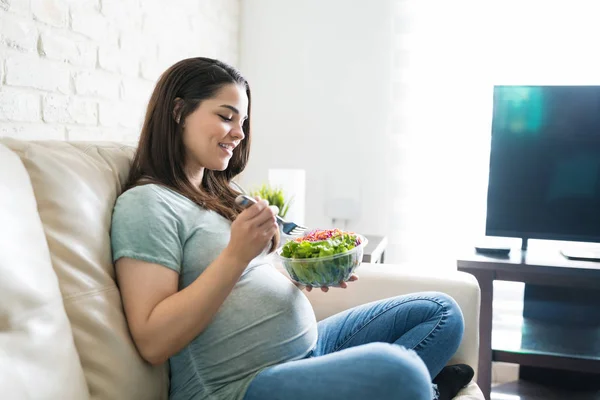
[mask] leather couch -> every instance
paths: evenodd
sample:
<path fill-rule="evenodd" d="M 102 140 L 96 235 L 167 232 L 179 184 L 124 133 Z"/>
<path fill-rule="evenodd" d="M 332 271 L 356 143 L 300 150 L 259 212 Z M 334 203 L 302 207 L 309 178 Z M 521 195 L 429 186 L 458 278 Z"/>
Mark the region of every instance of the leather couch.
<path fill-rule="evenodd" d="M 123 144 L 46 141 L 39 142 L 0 138 L 0 397 L 8 399 L 99 399 L 105 400 L 168 399 L 168 365 L 154 367 L 144 362 L 136 350 L 128 330 L 112 263 L 109 237 L 112 207 L 126 179 L 134 148 Z M 327 294 L 316 291 L 307 294 L 319 319 L 350 307 L 381 298 L 423 290 L 445 291 L 456 299 L 464 313 L 466 330 L 463 341 L 452 362 L 467 362 L 477 371 L 480 291 L 476 280 L 468 274 L 453 271 L 443 275 L 428 275 L 402 265 L 363 264 L 358 270 L 361 279 L 345 290 L 332 290 Z M 483 395 L 473 381 L 455 398 L 462 400 L 483 400 Z"/>

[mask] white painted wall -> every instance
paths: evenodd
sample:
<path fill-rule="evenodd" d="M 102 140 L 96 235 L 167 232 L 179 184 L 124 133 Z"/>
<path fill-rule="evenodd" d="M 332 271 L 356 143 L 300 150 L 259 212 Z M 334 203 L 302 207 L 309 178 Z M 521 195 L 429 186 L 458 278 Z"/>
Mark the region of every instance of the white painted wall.
<path fill-rule="evenodd" d="M 159 75 L 170 65 L 183 58 L 200 55 L 219 58 L 234 65 L 238 63 L 239 19 L 239 0 L 172 0 L 167 3 L 160 0 L 0 0 L 0 135 L 25 139 L 98 140 L 133 141 L 137 139 L 149 96 Z"/>
<path fill-rule="evenodd" d="M 326 210 L 328 200 L 338 198 L 354 200 L 360 206 L 346 228 L 362 233 L 381 234 L 387 231 L 386 205 L 390 200 L 386 194 L 386 148 L 391 89 L 390 80 L 392 57 L 392 23 L 391 0 L 308 0 L 295 2 L 275 0 L 244 0 L 242 4 L 240 58 L 240 68 L 249 81 L 253 91 L 253 145 L 250 163 L 241 180 L 248 187 L 267 180 L 268 168 L 304 168 L 306 172 L 306 223 L 311 227 L 332 227 L 332 221 Z"/>

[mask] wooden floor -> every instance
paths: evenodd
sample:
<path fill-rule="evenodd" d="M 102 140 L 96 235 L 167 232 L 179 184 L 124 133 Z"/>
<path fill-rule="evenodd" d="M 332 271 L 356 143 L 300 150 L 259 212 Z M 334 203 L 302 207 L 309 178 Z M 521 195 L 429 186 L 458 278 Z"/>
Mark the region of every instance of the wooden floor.
<path fill-rule="evenodd" d="M 536 384 L 517 381 L 494 386 L 492 390 L 491 400 L 600 400 L 600 391 L 590 392 L 580 392 L 566 391 L 548 387 L 542 386 Z"/>

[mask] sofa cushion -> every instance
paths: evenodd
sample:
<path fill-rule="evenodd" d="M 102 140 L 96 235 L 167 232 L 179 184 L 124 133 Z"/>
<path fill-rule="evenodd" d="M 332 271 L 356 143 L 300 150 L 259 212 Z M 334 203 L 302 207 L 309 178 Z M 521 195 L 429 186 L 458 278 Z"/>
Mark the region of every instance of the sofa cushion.
<path fill-rule="evenodd" d="M 89 399 L 87 386 L 74 342 L 70 324 L 64 308 L 57 277 L 53 271 L 49 252 L 33 191 L 26 171 L 18 157 L 0 143 L 0 340 L 0 386 L 3 399 Z"/>
<path fill-rule="evenodd" d="M 453 400 L 484 400 L 485 398 L 482 392 L 475 382 L 470 382 L 467 386 L 462 389 Z"/>
<path fill-rule="evenodd" d="M 143 361 L 136 350 L 130 335 L 125 318 L 112 264 L 109 233 L 113 206 L 127 176 L 134 148 L 116 144 L 101 144 L 71 143 L 55 141 L 25 142 L 5 138 L 4 143 L 20 156 L 30 176 L 55 271 L 58 277 L 65 309 L 71 323 L 75 342 L 92 399 L 166 399 L 168 395 L 168 373 L 166 365 L 153 367 Z"/>

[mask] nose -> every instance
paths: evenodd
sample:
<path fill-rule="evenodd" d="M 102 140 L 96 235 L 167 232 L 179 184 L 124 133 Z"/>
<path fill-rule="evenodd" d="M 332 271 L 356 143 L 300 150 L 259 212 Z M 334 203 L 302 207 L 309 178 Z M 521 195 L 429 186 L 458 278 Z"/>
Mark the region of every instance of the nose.
<path fill-rule="evenodd" d="M 245 137 L 245 135 L 242 127 L 235 127 L 230 131 L 230 135 L 236 140 L 243 140 Z"/>

